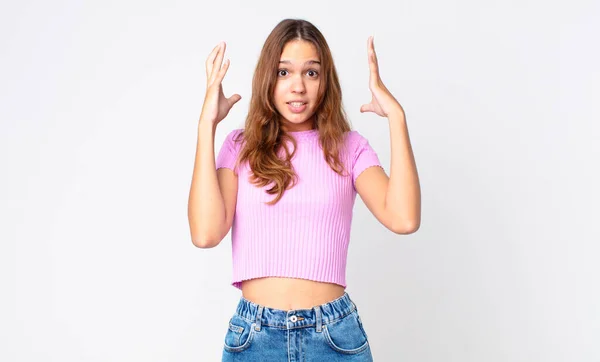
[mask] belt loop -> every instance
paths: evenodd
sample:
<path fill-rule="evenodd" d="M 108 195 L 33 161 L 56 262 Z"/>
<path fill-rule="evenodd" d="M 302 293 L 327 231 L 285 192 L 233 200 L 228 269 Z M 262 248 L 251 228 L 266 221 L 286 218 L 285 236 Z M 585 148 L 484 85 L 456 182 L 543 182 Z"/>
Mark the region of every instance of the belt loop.
<path fill-rule="evenodd" d="M 316 332 L 320 333 L 322 329 L 321 328 L 322 318 L 321 309 L 319 305 L 318 305 L 314 307 L 316 319 Z"/>
<path fill-rule="evenodd" d="M 256 321 L 255 330 L 260 332 L 261 328 L 262 314 L 263 310 L 263 306 L 262 305 L 258 305 L 258 308 L 256 316 Z"/>

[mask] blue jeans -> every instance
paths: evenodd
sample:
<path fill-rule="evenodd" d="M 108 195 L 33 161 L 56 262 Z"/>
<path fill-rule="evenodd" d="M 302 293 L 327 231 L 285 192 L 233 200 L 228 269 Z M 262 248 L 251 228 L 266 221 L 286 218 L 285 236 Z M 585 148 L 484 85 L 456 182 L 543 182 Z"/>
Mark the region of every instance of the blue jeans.
<path fill-rule="evenodd" d="M 367 335 L 355 305 L 346 291 L 343 296 L 324 304 L 315 306 L 310 309 L 284 310 L 276 309 L 253 303 L 242 296 L 230 321 L 225 335 L 222 362 L 238 361 L 281 362 L 346 361 L 365 362 L 373 360 Z"/>

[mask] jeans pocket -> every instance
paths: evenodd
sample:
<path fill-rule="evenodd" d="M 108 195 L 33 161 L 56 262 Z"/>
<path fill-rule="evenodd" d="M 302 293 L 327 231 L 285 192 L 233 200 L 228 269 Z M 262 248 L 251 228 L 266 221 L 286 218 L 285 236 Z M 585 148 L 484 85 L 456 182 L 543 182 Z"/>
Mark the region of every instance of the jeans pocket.
<path fill-rule="evenodd" d="M 369 347 L 368 339 L 359 316 L 355 309 L 355 311 L 332 323 L 323 325 L 323 334 L 329 346 L 334 350 L 340 353 L 347 354 L 354 354 L 362 352 Z"/>
<path fill-rule="evenodd" d="M 364 335 L 368 342 L 368 336 L 365 330 L 361 319 L 359 314 L 355 311 L 358 323 L 360 328 Z"/>
<path fill-rule="evenodd" d="M 245 350 L 250 347 L 254 336 L 254 328 L 255 324 L 236 314 L 228 321 L 228 328 L 224 340 L 224 349 L 229 352 L 240 352 Z"/>

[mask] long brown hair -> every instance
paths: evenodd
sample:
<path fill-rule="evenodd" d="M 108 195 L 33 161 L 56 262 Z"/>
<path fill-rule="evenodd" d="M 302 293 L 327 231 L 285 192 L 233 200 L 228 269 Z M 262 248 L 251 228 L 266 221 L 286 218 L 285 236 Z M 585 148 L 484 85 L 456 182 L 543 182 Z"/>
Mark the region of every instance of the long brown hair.
<path fill-rule="evenodd" d="M 283 130 L 280 123 L 281 114 L 277 111 L 273 102 L 273 97 L 280 57 L 286 44 L 290 41 L 301 40 L 310 42 L 316 47 L 321 63 L 321 72 L 322 76 L 319 86 L 315 110 L 315 114 L 311 117 L 314 121 L 313 128 L 318 130 L 320 143 L 326 161 L 333 171 L 342 176 L 345 168 L 339 157 L 339 153 L 343 146 L 346 134 L 351 128 L 342 104 L 342 91 L 329 47 L 322 33 L 309 21 L 298 19 L 285 19 L 276 25 L 265 41 L 254 73 L 252 85 L 252 95 L 244 129 L 239 135 L 245 141 L 238 157 L 238 163 L 248 161 L 253 174 L 250 179 L 251 183 L 261 187 L 274 183 L 266 192 L 277 197 L 266 204 L 273 205 L 279 201 L 286 189 L 293 187 L 297 182 L 297 176 L 292 167 L 291 160 L 296 151 L 297 144 L 294 138 Z M 277 156 L 283 146 L 287 158 L 283 160 Z M 291 141 L 294 149 L 291 154 L 285 141 Z"/>

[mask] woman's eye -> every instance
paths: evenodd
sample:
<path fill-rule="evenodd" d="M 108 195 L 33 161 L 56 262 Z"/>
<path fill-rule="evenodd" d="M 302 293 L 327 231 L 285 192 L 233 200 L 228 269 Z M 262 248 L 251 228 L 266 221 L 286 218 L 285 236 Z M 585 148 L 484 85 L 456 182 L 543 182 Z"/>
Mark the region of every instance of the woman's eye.
<path fill-rule="evenodd" d="M 318 76 L 319 75 L 318 71 L 314 70 L 310 70 L 306 72 L 308 73 L 313 73 L 310 75 L 309 76 L 314 78 Z M 285 76 L 286 75 L 281 73 L 283 72 L 287 73 L 288 71 L 284 69 L 280 69 L 279 71 L 278 69 L 278 75 L 283 76 Z"/>

